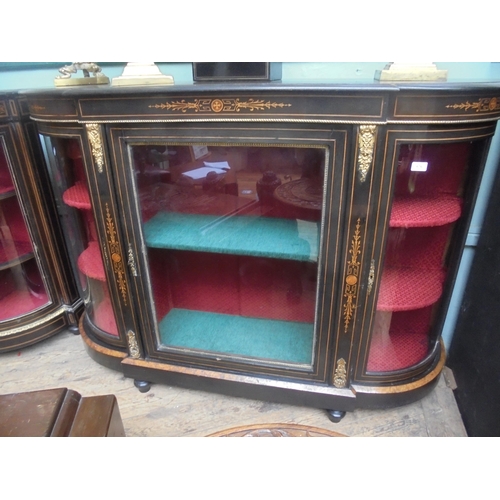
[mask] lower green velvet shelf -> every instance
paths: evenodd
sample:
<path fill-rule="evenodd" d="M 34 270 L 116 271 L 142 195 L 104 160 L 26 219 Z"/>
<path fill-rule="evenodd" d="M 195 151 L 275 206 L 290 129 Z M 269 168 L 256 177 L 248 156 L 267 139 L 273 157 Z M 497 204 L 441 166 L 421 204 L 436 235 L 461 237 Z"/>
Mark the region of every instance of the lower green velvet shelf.
<path fill-rule="evenodd" d="M 210 215 L 186 214 L 171 212 L 161 212 L 144 224 L 145 239 L 147 246 L 157 248 L 200 251 L 239 255 L 245 255 L 305 261 L 317 261 L 317 255 L 311 255 L 311 247 L 308 241 L 299 237 L 297 221 L 289 219 L 243 216 L 221 217 Z"/>
<path fill-rule="evenodd" d="M 172 309 L 159 324 L 162 345 L 176 347 L 265 359 L 292 363 L 311 364 L 312 358 L 313 336 L 313 324 L 296 322 L 244 317 L 224 314 L 180 309 Z"/>

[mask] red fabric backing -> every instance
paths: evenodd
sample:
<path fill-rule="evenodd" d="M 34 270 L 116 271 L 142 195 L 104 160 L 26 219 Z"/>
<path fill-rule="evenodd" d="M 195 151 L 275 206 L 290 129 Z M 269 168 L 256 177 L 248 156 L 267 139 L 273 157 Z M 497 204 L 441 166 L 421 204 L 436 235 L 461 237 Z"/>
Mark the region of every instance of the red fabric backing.
<path fill-rule="evenodd" d="M 410 151 L 409 145 L 402 145 L 400 152 L 400 163 L 398 167 L 395 189 L 395 196 L 406 196 L 410 194 L 414 196 L 432 197 L 443 195 L 459 196 L 470 153 L 471 143 L 465 143 L 435 144 L 426 144 L 419 146 L 413 145 Z M 426 172 L 414 172 L 410 170 L 412 161 L 428 161 L 428 168 Z"/>
<path fill-rule="evenodd" d="M 4 218 L 13 241 L 29 243 L 31 241 L 26 224 L 23 217 L 19 203 L 16 197 L 11 197 L 1 201 L 0 209 Z"/>
<path fill-rule="evenodd" d="M 162 319 L 172 307 L 243 316 L 306 322 L 314 322 L 316 290 L 316 266 L 312 264 L 272 259 L 192 252 L 171 251 L 150 249 L 149 254 L 153 292 L 158 320 Z"/>
<path fill-rule="evenodd" d="M 445 277 L 445 272 L 438 270 L 406 269 L 404 268 L 396 269 L 385 269 L 382 278 L 377 305 L 377 310 L 386 311 L 402 311 L 416 309 L 431 305 L 438 301 L 442 293 L 442 287 Z"/>
<path fill-rule="evenodd" d="M 95 241 L 90 241 L 87 249 L 82 252 L 78 259 L 77 263 L 78 267 L 83 274 L 89 277 L 100 281 L 104 281 L 106 280 L 104 267 L 100 251 L 99 244 Z"/>
<path fill-rule="evenodd" d="M 470 152 L 470 143 L 444 144 L 409 145 L 401 146 L 395 189 L 395 197 L 391 214 L 385 261 L 378 298 L 376 319 L 371 341 L 367 371 L 391 371 L 409 367 L 423 360 L 428 353 L 429 346 L 428 335 L 430 330 L 433 305 L 440 299 L 446 274 L 445 259 L 448 241 L 455 221 L 461 217 L 461 191 Z M 423 172 L 410 171 L 412 161 L 428 162 L 427 170 Z"/>
<path fill-rule="evenodd" d="M 0 233 L 0 263 L 7 263 L 15 260 L 33 252 L 32 244 L 30 238 L 18 201 L 16 197 L 12 197 L 1 201 L 0 208 L 0 218 L 6 226 Z"/>
<path fill-rule="evenodd" d="M 91 205 L 89 193 L 87 188 L 83 181 L 78 181 L 70 188 L 63 193 L 63 201 L 69 206 L 80 209 L 89 210 L 91 209 Z"/>
<path fill-rule="evenodd" d="M 111 335 L 118 337 L 119 335 L 117 326 L 111 302 L 109 296 L 107 296 L 98 304 L 94 311 L 93 316 L 93 320 L 95 325 L 102 330 Z"/>
<path fill-rule="evenodd" d="M 13 181 L 8 166 L 6 157 L 2 146 L 0 143 L 0 194 L 8 192 L 14 190 Z"/>
<path fill-rule="evenodd" d="M 16 290 L 0 300 L 0 320 L 5 320 L 17 317 L 30 312 L 48 303 L 48 298 L 45 292 L 38 293 L 37 296 L 27 290 Z"/>
<path fill-rule="evenodd" d="M 14 187 L 11 182 L 10 186 L 8 183 L 10 179 L 6 180 L 2 180 L 0 177 L 0 195 L 12 192 L 14 191 Z"/>
<path fill-rule="evenodd" d="M 372 336 L 367 367 L 367 371 L 371 372 L 390 371 L 406 368 L 416 364 L 424 359 L 428 353 L 429 345 L 427 336 L 431 321 L 432 307 L 429 307 L 411 311 L 393 313 L 388 335 Z"/>
<path fill-rule="evenodd" d="M 426 227 L 437 226 L 451 223 L 459 219 L 461 212 L 461 199 L 454 197 L 445 196 L 434 198 L 412 197 L 401 197 L 394 200 L 392 207 L 390 221 L 390 227 Z"/>
<path fill-rule="evenodd" d="M 442 285 L 446 275 L 443 265 L 443 260 L 451 226 L 446 225 L 438 227 L 405 229 L 398 228 L 390 229 L 387 242 L 385 266 L 382 274 L 377 309 L 388 311 L 397 311 L 415 309 L 430 305 L 439 300 L 442 292 Z"/>
<path fill-rule="evenodd" d="M 30 242 L 24 242 L 0 241 L 0 264 L 11 262 L 15 260 L 33 252 L 32 246 Z"/>

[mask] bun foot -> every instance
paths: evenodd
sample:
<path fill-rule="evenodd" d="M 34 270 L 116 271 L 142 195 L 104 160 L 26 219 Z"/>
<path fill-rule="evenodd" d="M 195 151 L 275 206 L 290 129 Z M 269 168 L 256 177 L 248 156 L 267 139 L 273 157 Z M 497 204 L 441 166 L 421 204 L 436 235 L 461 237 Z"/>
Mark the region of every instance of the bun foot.
<path fill-rule="evenodd" d="M 68 331 L 75 335 L 79 335 L 80 333 L 78 325 L 72 325 L 68 327 Z"/>
<path fill-rule="evenodd" d="M 136 380 L 134 380 L 134 384 L 137 389 L 142 393 L 145 393 L 149 391 L 151 387 L 151 383 L 146 381 Z"/>
<path fill-rule="evenodd" d="M 327 410 L 326 409 L 329 420 L 335 423 L 339 423 L 345 415 L 346 413 L 345 411 L 331 410 Z"/>

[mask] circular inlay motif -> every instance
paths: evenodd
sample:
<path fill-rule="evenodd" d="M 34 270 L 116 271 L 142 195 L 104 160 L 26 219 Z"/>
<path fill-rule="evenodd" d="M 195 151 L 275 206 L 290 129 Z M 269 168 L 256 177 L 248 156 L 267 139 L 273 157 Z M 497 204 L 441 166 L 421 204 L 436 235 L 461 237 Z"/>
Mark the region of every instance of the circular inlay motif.
<path fill-rule="evenodd" d="M 356 276 L 352 275 L 348 275 L 346 279 L 346 283 L 349 285 L 354 285 L 356 284 L 358 280 Z"/>
<path fill-rule="evenodd" d="M 219 99 L 214 99 L 211 104 L 211 110 L 217 113 L 221 112 L 223 109 L 223 102 Z"/>
<path fill-rule="evenodd" d="M 497 105 L 497 98 L 492 98 L 489 103 L 489 109 L 493 111 L 494 110 L 496 109 Z"/>
<path fill-rule="evenodd" d="M 112 256 L 111 255 L 113 261 L 117 263 L 120 262 L 121 262 L 121 256 L 119 254 L 115 253 L 113 253 Z"/>

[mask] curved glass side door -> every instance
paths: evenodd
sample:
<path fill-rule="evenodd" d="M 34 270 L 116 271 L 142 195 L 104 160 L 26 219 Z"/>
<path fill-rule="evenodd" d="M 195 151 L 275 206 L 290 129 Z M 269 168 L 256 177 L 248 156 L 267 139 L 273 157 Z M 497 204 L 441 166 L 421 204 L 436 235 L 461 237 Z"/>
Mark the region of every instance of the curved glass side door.
<path fill-rule="evenodd" d="M 467 209 L 474 179 L 478 177 L 477 151 L 481 150 L 479 141 L 405 142 L 396 140 L 393 198 L 388 227 L 385 236 L 385 256 L 379 271 L 380 281 L 366 367 L 368 373 L 392 372 L 416 366 L 430 355 L 439 340 L 439 329 L 436 325 L 443 320 L 442 305 L 450 297 L 445 294 L 450 274 L 456 271 L 456 263 L 450 259 L 450 252 L 456 248 L 457 229 L 464 218 L 469 216 Z"/>
<path fill-rule="evenodd" d="M 93 324 L 100 330 L 114 337 L 119 337 L 117 326 L 112 307 L 99 244 L 86 177 L 80 137 L 63 137 L 40 134 L 40 138 L 46 161 L 59 216 L 74 272 L 79 286 L 81 295 L 85 302 L 87 314 Z"/>
<path fill-rule="evenodd" d="M 51 303 L 35 253 L 28 228 L 20 202 L 18 198 L 12 173 L 12 166 L 3 137 L 0 135 L 0 322 L 16 318 L 30 313 L 46 305 Z"/>

